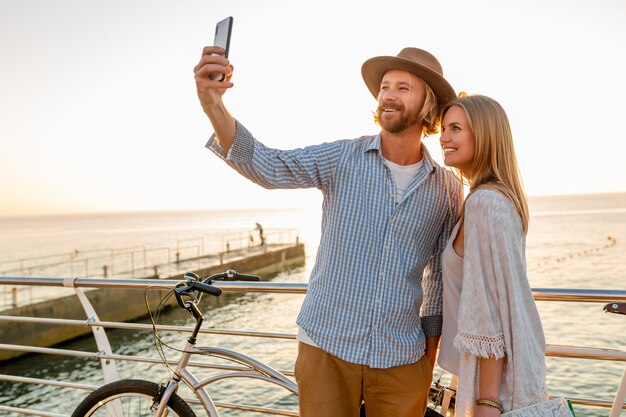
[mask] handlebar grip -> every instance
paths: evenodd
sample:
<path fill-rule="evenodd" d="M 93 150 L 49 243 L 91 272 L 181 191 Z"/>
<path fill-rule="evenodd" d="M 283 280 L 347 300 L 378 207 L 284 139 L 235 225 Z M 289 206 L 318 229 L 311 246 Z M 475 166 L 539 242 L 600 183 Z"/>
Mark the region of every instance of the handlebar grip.
<path fill-rule="evenodd" d="M 222 289 L 208 284 L 203 283 L 198 281 L 199 282 L 192 282 L 191 287 L 203 293 L 209 294 L 215 296 L 220 296 L 222 293 Z"/>
<path fill-rule="evenodd" d="M 235 279 L 239 281 L 260 281 L 260 277 L 256 275 L 252 275 L 240 274 L 238 272 L 235 278 Z"/>

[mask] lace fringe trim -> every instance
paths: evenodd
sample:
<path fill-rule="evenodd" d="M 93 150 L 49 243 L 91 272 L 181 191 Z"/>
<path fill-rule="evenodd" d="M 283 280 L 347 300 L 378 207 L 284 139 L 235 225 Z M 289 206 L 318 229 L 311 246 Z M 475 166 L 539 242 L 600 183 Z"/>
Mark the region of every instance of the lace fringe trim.
<path fill-rule="evenodd" d="M 537 392 L 535 394 L 529 401 L 529 405 L 530 405 L 542 402 L 547 400 L 550 396 L 549 390 L 545 384 L 542 384 L 539 388 Z"/>
<path fill-rule="evenodd" d="M 484 358 L 490 358 L 499 359 L 506 356 L 506 349 L 504 341 L 504 335 L 500 334 L 494 337 L 471 334 L 459 331 L 453 342 L 456 349 L 460 351 L 465 351 L 477 357 Z"/>

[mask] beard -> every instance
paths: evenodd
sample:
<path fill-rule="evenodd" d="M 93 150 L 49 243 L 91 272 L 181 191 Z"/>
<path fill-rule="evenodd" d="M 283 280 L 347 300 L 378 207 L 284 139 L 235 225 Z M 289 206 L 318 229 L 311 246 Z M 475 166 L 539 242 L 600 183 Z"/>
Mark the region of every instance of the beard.
<path fill-rule="evenodd" d="M 376 112 L 379 125 L 385 130 L 391 133 L 399 133 L 420 123 L 418 112 L 407 112 L 404 106 L 400 105 L 389 105 L 384 103 L 378 106 Z M 383 107 L 385 108 L 398 110 L 400 114 L 400 118 L 394 121 L 387 120 L 383 118 L 384 114 Z"/>

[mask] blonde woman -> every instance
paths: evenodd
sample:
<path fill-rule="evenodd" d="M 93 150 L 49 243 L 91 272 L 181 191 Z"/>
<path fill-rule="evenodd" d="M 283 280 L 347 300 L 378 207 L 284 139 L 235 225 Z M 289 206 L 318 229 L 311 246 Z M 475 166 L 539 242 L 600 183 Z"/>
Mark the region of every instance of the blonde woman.
<path fill-rule="evenodd" d="M 443 302 L 443 326 L 439 362 L 442 368 L 459 376 L 456 403 L 456 416 L 489 417 L 547 400 L 548 392 L 545 383 L 545 341 L 539 315 L 532 296 L 525 265 L 525 241 L 529 218 L 527 201 L 520 177 L 508 119 L 502 107 L 493 99 L 483 96 L 464 96 L 453 101 L 444 108 L 440 143 L 444 152 L 444 160 L 470 187 L 461 218 L 453 231 L 442 256 L 444 289 Z"/>

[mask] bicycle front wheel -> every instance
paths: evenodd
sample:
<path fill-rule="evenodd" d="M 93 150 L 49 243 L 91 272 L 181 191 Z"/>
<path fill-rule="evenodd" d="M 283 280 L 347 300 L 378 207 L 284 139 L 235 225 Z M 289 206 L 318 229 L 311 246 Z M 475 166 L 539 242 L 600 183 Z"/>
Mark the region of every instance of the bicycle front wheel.
<path fill-rule="evenodd" d="M 148 381 L 127 379 L 104 385 L 87 396 L 78 406 L 73 413 L 71 417 L 131 417 L 152 416 L 154 411 L 154 399 L 159 390 L 159 385 Z M 194 413 L 187 403 L 177 395 L 173 395 L 169 400 L 167 410 L 167 416 L 182 417 L 195 417 Z"/>

